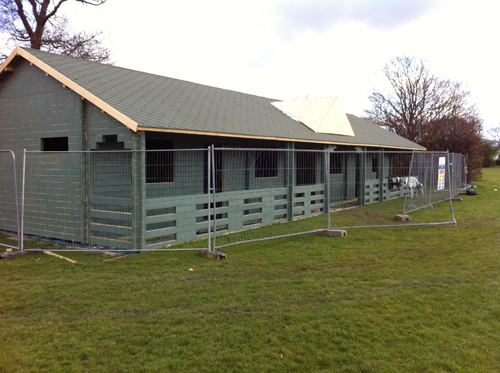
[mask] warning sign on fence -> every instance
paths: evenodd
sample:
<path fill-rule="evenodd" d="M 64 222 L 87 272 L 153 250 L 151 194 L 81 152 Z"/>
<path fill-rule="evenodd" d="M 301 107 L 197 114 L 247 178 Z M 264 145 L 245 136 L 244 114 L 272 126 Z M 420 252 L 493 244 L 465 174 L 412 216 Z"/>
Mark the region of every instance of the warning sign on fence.
<path fill-rule="evenodd" d="M 445 187 L 445 172 L 446 158 L 444 157 L 439 157 L 439 162 L 438 181 L 438 185 L 437 189 L 439 190 L 443 190 Z"/>

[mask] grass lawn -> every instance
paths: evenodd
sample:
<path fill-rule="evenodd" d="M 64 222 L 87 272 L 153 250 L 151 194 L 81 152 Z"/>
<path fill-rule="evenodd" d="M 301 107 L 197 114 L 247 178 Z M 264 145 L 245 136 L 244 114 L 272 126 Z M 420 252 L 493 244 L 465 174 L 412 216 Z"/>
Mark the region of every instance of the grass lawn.
<path fill-rule="evenodd" d="M 50 256 L 27 256 L 13 260 L 0 260 L 0 372 L 399 372 L 500 372 L 500 191 L 495 193 L 493 185 L 500 187 L 499 167 L 483 170 L 483 180 L 477 183 L 479 196 L 463 196 L 464 201 L 453 204 L 459 227 L 451 225 L 349 230 L 346 238 L 306 235 L 227 247 L 228 260 L 213 261 L 190 252 L 161 252 L 127 256 L 111 260 L 99 253 L 61 253 L 75 260 L 75 264 Z"/>

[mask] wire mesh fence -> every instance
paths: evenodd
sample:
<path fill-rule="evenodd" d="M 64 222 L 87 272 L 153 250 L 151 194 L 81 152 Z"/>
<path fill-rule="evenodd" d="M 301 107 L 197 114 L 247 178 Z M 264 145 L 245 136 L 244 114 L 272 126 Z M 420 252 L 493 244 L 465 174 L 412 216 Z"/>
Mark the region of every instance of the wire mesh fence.
<path fill-rule="evenodd" d="M 189 150 L 128 151 L 54 152 L 25 152 L 25 176 L 23 205 L 25 249 L 77 250 L 87 250 L 104 249 L 126 251 L 160 249 L 173 243 L 179 244 L 175 249 L 192 249 L 205 248 L 208 243 L 208 195 L 206 191 L 207 165 L 207 149 Z"/>
<path fill-rule="evenodd" d="M 17 177 L 15 154 L 9 150 L 0 150 L 0 231 L 3 235 L 4 239 L 0 241 L 0 246 L 15 249 L 19 248 L 20 239 L 19 239 L 21 231 L 20 226 L 20 220 L 18 196 Z"/>
<path fill-rule="evenodd" d="M 23 210 L 24 248 L 59 250 L 191 250 L 219 248 L 237 243 L 306 233 L 320 230 L 417 224 L 442 224 L 455 222 L 451 209 L 451 197 L 458 193 L 463 176 L 462 156 L 447 153 L 370 151 L 258 148 L 209 148 L 203 149 L 167 149 L 142 151 L 26 152 L 24 161 Z"/>
<path fill-rule="evenodd" d="M 450 165 L 459 163 L 461 156 L 444 153 L 416 152 L 360 151 L 333 151 L 302 149 L 287 150 L 281 149 L 240 149 L 222 148 L 215 150 L 216 166 L 215 190 L 214 197 L 218 202 L 215 216 L 218 229 L 215 234 L 214 247 L 220 248 L 232 244 L 306 233 L 328 229 L 338 229 L 403 225 L 456 223 L 449 204 L 437 203 L 450 200 L 460 187 L 456 185 L 458 176 L 452 179 Z"/>

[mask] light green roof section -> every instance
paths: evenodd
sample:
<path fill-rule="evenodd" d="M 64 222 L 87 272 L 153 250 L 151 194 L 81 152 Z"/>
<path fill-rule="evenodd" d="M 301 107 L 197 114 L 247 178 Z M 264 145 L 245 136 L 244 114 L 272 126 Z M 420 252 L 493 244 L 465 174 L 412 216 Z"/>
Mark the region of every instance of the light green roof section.
<path fill-rule="evenodd" d="M 356 136 L 351 136 L 317 133 L 305 125 L 290 118 L 272 105 L 276 100 L 194 83 L 128 69 L 30 49 L 23 49 L 28 53 L 78 86 L 82 91 L 98 98 L 96 105 L 109 112 L 104 106 L 112 108 L 120 114 L 117 119 L 128 125 L 124 118 L 129 118 L 141 128 L 146 129 L 178 132 L 187 131 L 233 136 L 296 140 L 300 141 L 357 145 L 424 150 L 421 146 L 353 115 L 346 115 Z"/>

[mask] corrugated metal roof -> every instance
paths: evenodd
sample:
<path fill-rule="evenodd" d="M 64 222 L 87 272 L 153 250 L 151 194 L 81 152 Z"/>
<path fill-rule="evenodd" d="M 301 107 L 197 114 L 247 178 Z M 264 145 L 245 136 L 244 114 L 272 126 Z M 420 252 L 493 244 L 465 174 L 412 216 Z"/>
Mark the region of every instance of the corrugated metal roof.
<path fill-rule="evenodd" d="M 272 99 L 208 86 L 156 75 L 30 49 L 25 49 L 18 53 L 61 81 L 132 129 L 153 130 L 193 133 L 194 132 L 242 137 L 252 137 L 327 143 L 389 147 L 424 150 L 421 146 L 353 115 L 347 115 L 355 135 L 351 136 L 317 133 L 301 123 L 290 118 L 272 105 Z"/>

